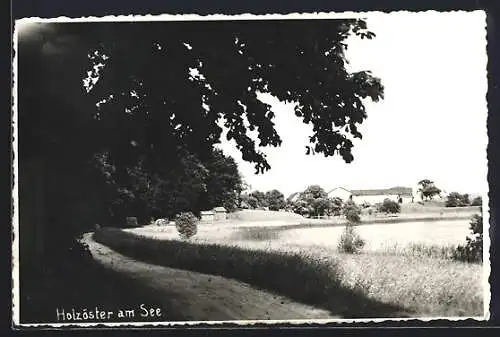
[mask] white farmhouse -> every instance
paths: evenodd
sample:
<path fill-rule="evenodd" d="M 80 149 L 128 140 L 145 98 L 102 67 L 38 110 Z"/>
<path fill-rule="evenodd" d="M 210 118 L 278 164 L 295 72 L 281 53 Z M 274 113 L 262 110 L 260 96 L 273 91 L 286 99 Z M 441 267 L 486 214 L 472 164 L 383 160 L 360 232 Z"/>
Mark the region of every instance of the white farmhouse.
<path fill-rule="evenodd" d="M 414 197 L 412 188 L 398 186 L 387 189 L 378 189 L 356 190 L 349 190 L 342 187 L 335 188 L 328 192 L 328 196 L 331 198 L 337 197 L 343 200 L 352 199 L 355 203 L 360 204 L 365 203 L 374 204 L 382 202 L 387 199 L 402 203 L 409 203 L 414 202 L 415 198 Z"/>
<path fill-rule="evenodd" d="M 288 202 L 295 202 L 299 199 L 301 192 L 295 192 L 291 194 L 287 199 Z"/>

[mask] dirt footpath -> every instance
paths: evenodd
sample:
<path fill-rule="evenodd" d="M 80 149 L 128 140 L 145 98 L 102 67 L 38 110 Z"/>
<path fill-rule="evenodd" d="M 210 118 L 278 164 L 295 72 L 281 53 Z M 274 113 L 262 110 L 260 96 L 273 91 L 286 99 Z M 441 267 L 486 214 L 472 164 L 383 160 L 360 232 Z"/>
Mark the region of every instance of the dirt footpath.
<path fill-rule="evenodd" d="M 315 319 L 336 318 L 327 311 L 294 302 L 286 298 L 253 288 L 247 284 L 234 280 L 221 277 L 149 264 L 135 260 L 118 253 L 103 245 L 92 240 L 91 234 L 84 235 L 83 241 L 88 244 L 93 256 L 100 264 L 135 280 L 153 291 L 159 299 L 175 312 L 179 312 L 185 320 L 202 321 L 255 320 L 270 320 Z M 162 321 L 169 321 L 169 317 L 163 317 Z"/>

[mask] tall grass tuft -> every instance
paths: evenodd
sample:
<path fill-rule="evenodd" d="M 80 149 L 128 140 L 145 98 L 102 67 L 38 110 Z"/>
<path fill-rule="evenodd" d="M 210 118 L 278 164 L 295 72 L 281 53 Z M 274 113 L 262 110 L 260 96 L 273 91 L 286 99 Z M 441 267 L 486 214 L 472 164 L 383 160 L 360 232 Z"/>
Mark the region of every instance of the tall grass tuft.
<path fill-rule="evenodd" d="M 456 246 L 452 245 L 442 245 L 419 243 L 412 242 L 406 245 L 402 245 L 394 244 L 390 246 L 385 247 L 382 251 L 383 254 L 387 254 L 405 256 L 413 257 L 418 258 L 425 258 L 444 259 L 449 260 L 454 258 Z"/>

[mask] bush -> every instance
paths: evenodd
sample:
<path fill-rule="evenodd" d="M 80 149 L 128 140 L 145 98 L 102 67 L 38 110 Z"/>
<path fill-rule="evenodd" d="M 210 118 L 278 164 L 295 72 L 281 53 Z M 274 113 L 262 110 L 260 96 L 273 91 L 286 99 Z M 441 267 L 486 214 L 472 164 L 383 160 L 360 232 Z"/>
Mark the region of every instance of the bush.
<path fill-rule="evenodd" d="M 350 223 L 355 224 L 360 222 L 360 219 L 361 209 L 351 200 L 345 202 L 343 209 L 343 213 L 346 218 Z"/>
<path fill-rule="evenodd" d="M 352 254 L 357 253 L 364 247 L 365 241 L 361 238 L 352 225 L 347 225 L 344 230 L 339 240 L 338 247 L 339 251 L 346 253 Z"/>
<path fill-rule="evenodd" d="M 382 204 L 380 204 L 379 208 L 379 212 L 386 213 L 400 213 L 401 211 L 401 206 L 399 203 L 389 199 L 385 199 Z"/>
<path fill-rule="evenodd" d="M 466 245 L 459 245 L 456 249 L 453 258 L 456 260 L 467 262 L 483 262 L 483 216 L 477 214 L 472 217 L 470 224 L 470 229 L 472 233 L 472 236 L 466 236 Z"/>
<path fill-rule="evenodd" d="M 180 235 L 184 239 L 188 239 L 193 236 L 197 233 L 197 224 L 198 220 L 193 213 L 189 212 L 185 212 L 178 215 L 175 220 L 175 224 L 176 228 Z"/>
<path fill-rule="evenodd" d="M 453 192 L 449 194 L 445 203 L 446 208 L 447 207 L 462 207 L 469 206 L 470 204 L 469 194 L 462 194 L 455 192 Z"/>
<path fill-rule="evenodd" d="M 371 204 L 368 202 L 364 201 L 361 205 L 361 207 L 365 209 L 371 207 Z"/>
<path fill-rule="evenodd" d="M 471 206 L 482 206 L 482 198 L 483 197 L 479 196 L 475 198 L 474 198 L 471 204 Z"/>

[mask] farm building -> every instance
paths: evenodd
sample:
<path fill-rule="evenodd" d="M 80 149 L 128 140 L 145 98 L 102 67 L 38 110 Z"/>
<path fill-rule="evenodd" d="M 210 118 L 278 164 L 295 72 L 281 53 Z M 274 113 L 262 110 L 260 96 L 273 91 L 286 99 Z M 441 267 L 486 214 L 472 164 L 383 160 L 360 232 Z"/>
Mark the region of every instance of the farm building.
<path fill-rule="evenodd" d="M 208 211 L 201 211 L 201 221 L 214 221 L 215 219 L 215 215 L 214 211 L 210 210 Z"/>
<path fill-rule="evenodd" d="M 349 190 L 341 187 L 337 187 L 328 192 L 328 196 L 332 198 L 337 197 L 341 198 L 343 200 L 351 199 L 358 204 L 366 203 L 373 204 L 383 202 L 384 198 L 403 203 L 410 203 L 414 201 L 413 191 L 412 188 L 404 187 L 394 187 L 387 189 L 378 189 L 356 190 Z"/>
<path fill-rule="evenodd" d="M 226 220 L 227 218 L 227 210 L 223 207 L 216 207 L 213 209 L 215 220 Z"/>
<path fill-rule="evenodd" d="M 287 199 L 288 202 L 296 202 L 300 196 L 300 192 L 295 192 L 291 194 Z"/>
<path fill-rule="evenodd" d="M 352 194 L 352 192 L 342 187 L 337 187 L 328 192 L 328 197 L 331 198 L 339 198 L 343 200 L 348 200 Z"/>
<path fill-rule="evenodd" d="M 201 211 L 200 213 L 201 217 L 201 221 L 213 221 L 226 220 L 227 218 L 227 210 L 223 207 L 216 207 L 211 210 Z"/>

